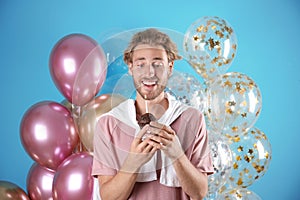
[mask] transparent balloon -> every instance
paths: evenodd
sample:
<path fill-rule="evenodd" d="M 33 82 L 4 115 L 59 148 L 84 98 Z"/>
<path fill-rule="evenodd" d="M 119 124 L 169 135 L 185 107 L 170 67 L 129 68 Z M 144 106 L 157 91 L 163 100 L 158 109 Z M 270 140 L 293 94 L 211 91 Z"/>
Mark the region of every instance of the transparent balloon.
<path fill-rule="evenodd" d="M 225 113 L 225 102 L 226 96 L 224 88 L 222 86 L 222 79 L 219 78 L 212 81 L 207 81 L 205 84 L 206 88 L 205 92 L 206 92 L 207 103 L 207 107 L 204 113 L 206 117 L 207 127 L 212 130 L 219 133 L 222 133 L 224 127 L 225 119 L 224 117 Z"/>
<path fill-rule="evenodd" d="M 209 145 L 213 163 L 214 169 L 214 174 L 208 176 L 208 193 L 206 197 L 207 200 L 210 199 L 214 199 L 214 197 L 219 189 L 225 184 L 227 180 L 230 175 L 232 166 L 232 155 L 231 151 L 227 142 L 229 140 L 222 135 L 213 131 L 209 130 L 208 133 L 209 141 Z"/>
<path fill-rule="evenodd" d="M 220 76 L 212 81 L 208 82 L 208 101 L 209 107 L 211 114 L 209 119 L 213 129 L 220 130 L 220 127 L 222 127 L 222 133 L 234 136 L 237 134 L 248 131 L 255 123 L 258 118 L 262 108 L 262 98 L 260 90 L 256 83 L 248 76 L 244 74 L 236 72 L 231 72 Z"/>
<path fill-rule="evenodd" d="M 107 75 L 104 84 L 99 92 L 99 95 L 106 94 L 111 94 L 115 92 L 116 93 L 126 97 L 129 96 L 128 93 L 132 94 L 132 87 L 134 90 L 134 85 L 133 85 L 131 77 L 127 72 L 128 72 L 128 68 L 124 61 L 122 56 L 116 58 L 114 56 L 114 60 L 109 62 L 109 64 L 107 70 Z M 121 89 L 115 90 L 116 86 L 121 79 L 129 80 L 124 84 L 124 80 L 123 83 L 123 87 L 118 87 Z"/>
<path fill-rule="evenodd" d="M 108 37 L 99 42 L 106 55 L 106 57 L 108 65 L 110 65 L 116 61 L 120 63 L 120 62 L 123 58 L 123 54 L 125 49 L 127 48 L 128 44 L 135 33 L 142 31 L 150 27 L 141 27 L 143 28 L 138 28 L 119 32 Z M 184 56 L 183 42 L 184 40 L 184 34 L 175 30 L 159 27 L 151 27 L 159 30 L 167 34 L 171 39 L 177 46 L 178 52 L 183 58 Z M 118 69 L 117 71 L 124 70 L 122 69 Z"/>
<path fill-rule="evenodd" d="M 133 82 L 132 76 L 127 73 L 125 74 L 123 74 L 116 82 L 116 83 L 112 89 L 112 94 L 115 94 L 123 96 L 128 99 L 135 99 L 136 95 L 136 90 L 134 85 Z"/>
<path fill-rule="evenodd" d="M 271 145 L 265 133 L 253 126 L 249 131 L 244 133 L 237 136 L 226 136 L 228 137 L 233 157 L 233 163 L 231 173 L 228 182 L 233 188 L 243 188 L 247 187 L 251 185 L 265 174 L 269 167 L 271 160 L 272 156 L 272 152 Z"/>
<path fill-rule="evenodd" d="M 176 99 L 182 102 L 183 103 L 193 107 L 203 112 L 206 108 L 207 100 L 205 94 L 205 89 L 204 87 L 198 79 L 194 76 L 188 73 L 173 71 L 172 75 L 168 81 L 168 83 L 166 87 L 168 92 L 176 97 Z"/>
<path fill-rule="evenodd" d="M 115 94 L 119 94 L 125 97 L 134 99 L 136 95 L 135 90 L 133 83 L 132 77 L 127 73 L 127 66 L 123 60 L 123 53 L 131 39 L 134 34 L 140 31 L 145 30 L 145 28 L 139 28 L 121 32 L 113 35 L 102 41 L 101 40 L 101 45 L 106 55 L 108 65 L 107 76 L 103 86 L 99 94 L 104 94 L 108 93 Z M 172 85 L 174 92 L 169 88 L 166 89 L 175 96 L 180 88 L 178 82 L 176 85 L 176 77 L 180 76 L 180 70 L 184 73 L 194 73 L 198 75 L 193 69 L 185 56 L 183 45 L 184 39 L 184 34 L 174 30 L 158 27 L 154 27 L 157 29 L 167 34 L 177 46 L 178 54 L 184 59 L 178 60 L 174 63 L 173 80 L 171 76 L 171 78 L 169 86 Z M 187 95 L 183 94 L 183 91 L 180 91 L 181 94 L 177 94 L 178 98 L 188 104 L 196 107 L 200 107 L 201 110 L 205 105 L 205 101 L 200 100 L 204 98 L 201 91 L 196 92 L 197 87 L 203 89 L 200 82 L 197 81 L 198 77 L 192 77 L 192 75 L 183 74 L 180 79 L 183 86 L 189 92 L 188 96 L 193 96 L 193 99 L 188 100 Z M 188 89 L 188 83 L 192 84 Z M 197 93 L 199 93 L 197 97 Z"/>
<path fill-rule="evenodd" d="M 126 64 L 123 59 L 123 56 L 121 55 L 118 57 L 113 57 L 115 58 L 111 61 L 109 63 L 107 71 L 107 78 L 114 75 L 119 74 L 126 74 L 128 72 L 128 68 Z"/>
<path fill-rule="evenodd" d="M 216 197 L 216 200 L 250 200 L 261 200 L 261 199 L 257 194 L 250 190 L 245 188 L 240 188 L 242 189 L 235 189 L 227 190 L 220 194 Z"/>
<path fill-rule="evenodd" d="M 233 29 L 229 23 L 225 20 L 219 17 L 215 16 L 205 16 L 193 22 L 187 30 L 184 37 L 184 50 L 187 58 L 198 74 L 200 74 L 204 79 L 208 80 L 213 78 L 221 74 L 226 73 L 236 55 L 237 47 L 237 40 L 236 35 Z"/>

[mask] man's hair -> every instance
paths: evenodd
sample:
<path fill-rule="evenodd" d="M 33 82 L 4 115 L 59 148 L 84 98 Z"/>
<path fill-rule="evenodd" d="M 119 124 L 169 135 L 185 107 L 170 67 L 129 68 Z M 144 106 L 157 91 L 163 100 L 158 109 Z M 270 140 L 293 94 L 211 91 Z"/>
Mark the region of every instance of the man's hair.
<path fill-rule="evenodd" d="M 171 62 L 175 60 L 181 59 L 181 55 L 178 55 L 178 52 L 176 44 L 172 41 L 168 35 L 154 28 L 150 28 L 143 31 L 139 32 L 134 35 L 133 36 L 127 48 L 124 52 L 124 56 L 123 58 L 126 64 L 131 63 L 132 63 L 132 58 L 133 52 L 135 47 L 142 44 L 147 44 L 153 46 L 162 46 L 166 51 L 168 57 L 168 61 Z"/>

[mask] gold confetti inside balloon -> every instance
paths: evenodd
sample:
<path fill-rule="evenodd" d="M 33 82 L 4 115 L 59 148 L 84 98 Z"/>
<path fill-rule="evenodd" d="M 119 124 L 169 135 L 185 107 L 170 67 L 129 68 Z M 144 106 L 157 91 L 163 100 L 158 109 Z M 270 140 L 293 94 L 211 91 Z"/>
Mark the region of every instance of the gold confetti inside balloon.
<path fill-rule="evenodd" d="M 257 180 L 265 174 L 269 167 L 272 155 L 271 145 L 266 135 L 261 131 L 257 128 L 253 127 L 247 132 L 237 136 L 226 136 L 228 137 L 233 158 L 233 163 L 230 178 L 229 176 L 228 183 L 234 188 L 244 188 L 249 186 L 253 184 Z"/>
<path fill-rule="evenodd" d="M 168 81 L 168 83 L 166 87 L 166 92 L 176 97 L 176 99 L 182 102 L 183 103 L 193 107 L 203 112 L 206 108 L 207 101 L 206 99 L 205 92 L 205 88 L 197 78 L 190 74 L 181 72 L 173 71 L 172 75 Z"/>
<path fill-rule="evenodd" d="M 209 130 L 208 132 L 209 142 L 210 151 L 213 163 L 214 169 L 214 174 L 208 176 L 208 193 L 206 198 L 209 199 L 213 199 L 213 198 L 219 189 L 225 184 L 231 173 L 232 163 L 232 155 L 231 150 L 228 143 L 226 142 L 229 140 L 222 135 L 213 131 Z"/>
<path fill-rule="evenodd" d="M 193 22 L 187 30 L 184 37 L 184 50 L 186 57 L 197 73 L 207 80 L 215 77 L 218 75 L 226 73 L 236 55 L 237 47 L 237 40 L 236 35 L 234 31 L 227 21 L 219 17 L 215 16 L 205 16 Z"/>
<path fill-rule="evenodd" d="M 261 199 L 257 194 L 252 191 L 248 190 L 250 189 L 242 188 L 244 189 L 235 189 L 227 190 L 217 196 L 216 200 L 261 200 Z"/>
<path fill-rule="evenodd" d="M 258 118 L 262 108 L 262 98 L 260 90 L 255 82 L 251 78 L 244 74 L 236 72 L 230 72 L 222 75 L 208 83 L 208 96 L 209 118 L 210 124 L 212 128 L 218 130 L 222 127 L 222 133 L 234 136 L 243 132 L 247 131 L 254 125 Z"/>

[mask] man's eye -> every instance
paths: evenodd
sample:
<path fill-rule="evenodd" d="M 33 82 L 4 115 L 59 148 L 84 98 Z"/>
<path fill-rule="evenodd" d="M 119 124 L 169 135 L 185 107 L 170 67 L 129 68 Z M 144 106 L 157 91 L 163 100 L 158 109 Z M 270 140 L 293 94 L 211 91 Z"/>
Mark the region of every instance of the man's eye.
<path fill-rule="evenodd" d="M 143 63 L 138 63 L 136 66 L 141 68 L 145 66 L 145 64 Z"/>
<path fill-rule="evenodd" d="M 163 66 L 163 63 L 157 62 L 156 62 L 151 65 L 155 68 L 158 68 Z"/>

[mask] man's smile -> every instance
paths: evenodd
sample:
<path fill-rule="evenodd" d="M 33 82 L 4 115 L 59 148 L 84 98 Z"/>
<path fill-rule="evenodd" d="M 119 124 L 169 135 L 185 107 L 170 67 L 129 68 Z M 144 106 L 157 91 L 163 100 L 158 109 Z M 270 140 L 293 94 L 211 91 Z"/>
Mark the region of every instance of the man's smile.
<path fill-rule="evenodd" d="M 151 80 L 143 80 L 142 83 L 143 85 L 148 86 L 153 86 L 157 84 L 157 81 Z"/>

